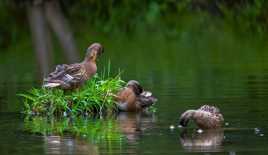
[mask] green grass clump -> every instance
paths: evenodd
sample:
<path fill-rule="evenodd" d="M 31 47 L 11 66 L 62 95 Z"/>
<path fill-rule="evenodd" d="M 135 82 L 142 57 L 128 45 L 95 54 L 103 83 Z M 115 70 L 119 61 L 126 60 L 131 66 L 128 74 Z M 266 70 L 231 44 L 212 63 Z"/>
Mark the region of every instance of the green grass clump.
<path fill-rule="evenodd" d="M 78 90 L 66 92 L 60 89 L 49 89 L 41 88 L 37 89 L 35 88 L 31 90 L 25 94 L 18 94 L 24 98 L 24 113 L 31 115 L 56 116 L 68 116 L 89 115 L 87 116 L 100 115 L 110 113 L 116 110 L 116 106 L 115 101 L 113 94 L 117 93 L 123 86 L 125 82 L 120 78 L 120 74 L 116 75 L 118 76 L 105 78 L 105 75 L 100 76 L 96 75 L 90 80 L 86 82 L 84 86 Z"/>

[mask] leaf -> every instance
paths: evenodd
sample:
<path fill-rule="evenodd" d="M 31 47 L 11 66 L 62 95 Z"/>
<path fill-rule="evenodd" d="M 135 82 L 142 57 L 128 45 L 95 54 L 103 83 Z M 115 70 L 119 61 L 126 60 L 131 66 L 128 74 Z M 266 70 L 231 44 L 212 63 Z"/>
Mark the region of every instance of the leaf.
<path fill-rule="evenodd" d="M 17 94 L 17 95 L 25 98 L 32 101 L 35 101 L 35 97 L 31 96 L 33 95 L 21 94 Z"/>

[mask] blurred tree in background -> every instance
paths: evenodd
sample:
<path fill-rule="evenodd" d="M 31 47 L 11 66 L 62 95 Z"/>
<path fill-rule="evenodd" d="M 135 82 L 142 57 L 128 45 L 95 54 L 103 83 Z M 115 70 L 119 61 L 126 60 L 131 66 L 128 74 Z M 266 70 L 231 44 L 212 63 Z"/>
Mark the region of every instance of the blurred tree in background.
<path fill-rule="evenodd" d="M 78 60 L 77 50 L 75 45 L 73 36 L 67 21 L 62 11 L 61 6 L 58 0 L 29 0 L 24 2 L 26 6 L 27 11 L 27 15 L 29 20 L 33 41 L 38 61 L 41 67 L 41 71 L 45 76 L 49 71 L 49 54 L 52 50 L 52 45 L 50 33 L 50 28 L 55 33 L 67 58 L 68 62 L 74 62 Z"/>
<path fill-rule="evenodd" d="M 223 23 L 221 26 L 225 26 L 232 31 L 233 30 L 238 33 L 251 33 L 265 37 L 265 32 L 267 32 L 268 22 L 268 2 L 264 0 L 167 0 L 146 0 L 142 1 L 134 0 L 81 0 L 77 1 L 69 0 L 2 0 L 0 3 L 0 45 L 1 52 L 11 52 L 15 48 L 11 46 L 15 44 L 24 52 L 22 46 L 31 36 L 37 61 L 43 74 L 46 74 L 53 58 L 55 48 L 53 36 L 56 36 L 64 55 L 69 62 L 73 62 L 78 60 L 77 47 L 80 47 L 78 40 L 84 35 L 91 34 L 95 32 L 106 34 L 110 36 L 121 34 L 130 36 L 134 34 L 142 34 L 158 32 L 170 38 L 175 37 L 182 33 L 186 28 L 195 31 L 208 27 L 208 21 L 212 20 Z M 194 18 L 199 20 L 193 20 Z"/>
<path fill-rule="evenodd" d="M 78 56 L 76 47 L 72 33 L 66 18 L 62 12 L 61 3 L 57 0 L 31 0 L 17 1 L 15 0 L 6 4 L 10 4 L 11 10 L 16 16 L 22 12 L 24 16 L 21 17 L 24 21 L 28 19 L 29 23 L 29 26 L 31 33 L 34 49 L 39 66 L 42 77 L 46 75 L 49 71 L 50 62 L 52 50 L 51 29 L 55 33 L 64 52 L 66 57 L 69 62 L 74 62 L 78 60 Z"/>
<path fill-rule="evenodd" d="M 8 21 L 10 25 L 26 20 L 26 11 L 28 7 L 28 13 L 31 8 L 36 8 L 40 7 L 48 23 L 57 36 L 63 35 L 60 34 L 70 29 L 66 18 L 66 16 L 71 23 L 73 31 L 77 30 L 73 28 L 86 27 L 91 29 L 95 29 L 110 33 L 119 31 L 129 33 L 141 28 L 145 28 L 154 30 L 160 26 L 164 26 L 168 28 L 174 27 L 175 28 L 183 22 L 183 19 L 195 14 L 206 14 L 214 18 L 218 18 L 227 22 L 232 22 L 234 27 L 242 22 L 246 23 L 243 29 L 247 29 L 255 30 L 259 29 L 266 30 L 267 24 L 268 24 L 267 7 L 268 2 L 264 0 L 183 0 L 146 0 L 142 1 L 134 0 L 105 0 L 101 1 L 95 0 L 81 0 L 77 1 L 67 0 L 2 0 L 1 5 L 0 19 L 1 23 L 6 23 L 2 27 L 1 31 L 6 31 L 5 29 L 10 28 L 7 24 Z M 60 31 L 57 25 L 58 23 L 61 27 Z M 17 28 L 21 29 L 21 25 L 17 25 Z M 26 22 L 23 26 L 28 26 Z M 65 41 L 60 40 L 61 44 Z M 4 33 L 11 33 L 9 32 L 1 32 Z M 31 14 L 36 14 L 32 12 Z"/>

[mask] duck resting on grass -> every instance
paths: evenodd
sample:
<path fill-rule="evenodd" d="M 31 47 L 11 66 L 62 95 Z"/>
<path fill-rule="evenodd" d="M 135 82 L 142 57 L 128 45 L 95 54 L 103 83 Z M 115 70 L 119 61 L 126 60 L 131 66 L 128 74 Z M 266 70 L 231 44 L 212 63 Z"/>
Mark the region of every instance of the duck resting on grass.
<path fill-rule="evenodd" d="M 98 43 L 93 43 L 88 47 L 85 58 L 81 63 L 77 63 L 68 65 L 67 64 L 57 65 L 55 71 L 49 74 L 47 78 L 44 79 L 44 82 L 43 87 L 46 88 L 58 88 L 66 90 L 71 90 L 77 88 L 78 88 L 84 84 L 86 80 L 90 79 L 96 72 L 97 70 L 96 60 L 104 51 L 102 45 Z"/>
<path fill-rule="evenodd" d="M 144 91 L 140 84 L 136 81 L 134 80 L 130 80 L 127 84 L 122 90 L 118 92 L 116 96 L 117 106 L 120 111 L 132 112 L 136 112 L 144 110 L 148 107 L 154 104 L 157 100 L 156 98 L 152 96 L 152 93 L 148 91 Z"/>
<path fill-rule="evenodd" d="M 219 109 L 216 107 L 214 106 L 204 105 L 199 108 L 200 109 L 194 110 L 188 110 L 181 115 L 180 120 L 180 125 L 184 127 L 187 126 L 188 122 L 191 120 L 193 120 L 200 129 L 214 129 L 221 128 L 222 125 L 224 121 L 223 115 L 221 114 Z"/>

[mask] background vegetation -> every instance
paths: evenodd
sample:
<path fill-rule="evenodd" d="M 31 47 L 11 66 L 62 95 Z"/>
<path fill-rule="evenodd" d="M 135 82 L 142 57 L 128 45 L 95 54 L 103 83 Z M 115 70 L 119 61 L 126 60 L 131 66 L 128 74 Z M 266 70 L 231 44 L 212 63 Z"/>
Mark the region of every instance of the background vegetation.
<path fill-rule="evenodd" d="M 148 89 L 153 89 L 156 94 L 165 94 L 171 86 L 176 86 L 176 91 L 180 90 L 183 98 L 187 98 L 187 94 L 191 94 L 197 98 L 201 97 L 252 96 L 267 96 L 267 93 L 257 93 L 268 87 L 257 80 L 266 81 L 265 71 L 268 67 L 266 59 L 268 55 L 267 51 L 267 0 L 166 0 L 148 0 L 144 1 L 128 0 L 109 0 L 105 1 L 85 0 L 76 1 L 66 0 L 60 0 L 59 2 L 62 13 L 67 20 L 71 31 L 74 36 L 80 59 L 84 56 L 85 50 L 91 42 L 100 41 L 104 46 L 106 51 L 98 64 L 100 72 L 109 58 L 112 62 L 112 73 L 120 68 L 125 70 L 123 80 L 135 79 L 143 82 Z M 11 111 L 20 107 L 15 103 L 14 95 L 21 90 L 28 89 L 34 85 L 39 86 L 38 81 L 42 81 L 43 76 L 39 72 L 37 56 L 32 37 L 32 33 L 27 12 L 27 5 L 34 0 L 15 1 L 4 0 L 0 1 L 0 69 L 1 73 L 0 82 L 2 86 L 0 90 L 0 98 L 4 104 L 0 105 L 0 109 Z M 67 63 L 68 61 L 65 51 L 59 43 L 57 35 L 53 32 L 51 35 L 53 47 L 53 51 L 50 56 L 49 72 L 54 69 L 55 64 Z M 247 92 L 238 92 L 232 88 L 238 88 Z M 155 61 L 148 61 L 151 57 Z M 40 0 L 45 3 L 48 0 Z"/>
<path fill-rule="evenodd" d="M 76 41 L 80 57 L 84 55 L 84 50 L 88 45 L 91 40 L 103 40 L 103 38 L 112 39 L 117 34 L 119 40 L 125 36 L 128 38 L 144 38 L 148 34 L 175 40 L 186 40 L 191 35 L 191 39 L 211 33 L 218 33 L 224 37 L 224 35 L 234 35 L 239 38 L 246 36 L 251 36 L 258 37 L 260 42 L 266 39 L 266 35 L 268 24 L 268 16 L 267 12 L 268 2 L 264 0 L 238 0 L 234 1 L 230 0 L 151 0 L 142 1 L 130 0 L 126 1 L 122 0 L 117 1 L 113 0 L 98 1 L 90 0 L 73 1 L 69 0 L 59 0 L 61 12 L 66 18 Z M 22 67 L 32 67 L 27 62 L 40 63 L 40 59 L 34 60 L 38 55 L 33 58 L 31 51 L 36 51 L 31 40 L 31 29 L 27 12 L 27 6 L 36 3 L 45 3 L 50 0 L 25 0 L 21 1 L 13 0 L 2 0 L 0 3 L 0 24 L 0 49 L 2 57 L 1 64 L 1 70 L 12 69 L 8 65 L 18 61 Z M 51 62 L 51 64 L 42 64 L 49 65 L 47 70 L 56 63 L 66 58 L 68 61 L 70 53 L 64 53 L 64 57 L 60 56 L 61 47 L 54 40 L 57 35 L 52 35 L 54 52 L 49 54 L 49 58 L 43 57 L 41 59 L 47 59 L 45 62 Z M 25 72 L 19 81 L 31 81 L 32 74 Z M 21 56 L 26 58 L 28 59 L 20 59 Z M 97 36 L 103 36 L 101 39 Z"/>

